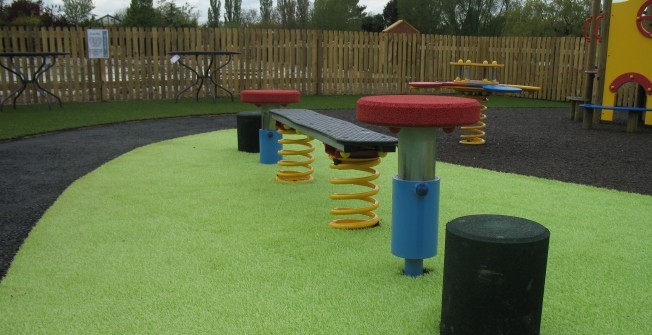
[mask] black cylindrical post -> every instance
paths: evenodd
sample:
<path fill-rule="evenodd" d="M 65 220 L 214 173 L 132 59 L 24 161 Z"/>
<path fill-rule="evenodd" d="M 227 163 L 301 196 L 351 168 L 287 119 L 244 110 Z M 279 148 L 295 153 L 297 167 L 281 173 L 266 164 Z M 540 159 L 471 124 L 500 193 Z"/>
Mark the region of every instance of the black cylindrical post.
<path fill-rule="evenodd" d="M 543 301 L 549 239 L 550 233 L 544 226 L 532 221 L 515 217 L 496 215 L 474 215 L 458 218 L 448 223 L 446 229 L 441 320 L 440 331 L 441 335 L 464 334 L 507 334 L 530 335 L 539 334 Z"/>
<path fill-rule="evenodd" d="M 237 129 L 238 151 L 257 153 L 259 152 L 259 129 L 261 129 L 261 111 L 246 111 L 237 113 Z"/>

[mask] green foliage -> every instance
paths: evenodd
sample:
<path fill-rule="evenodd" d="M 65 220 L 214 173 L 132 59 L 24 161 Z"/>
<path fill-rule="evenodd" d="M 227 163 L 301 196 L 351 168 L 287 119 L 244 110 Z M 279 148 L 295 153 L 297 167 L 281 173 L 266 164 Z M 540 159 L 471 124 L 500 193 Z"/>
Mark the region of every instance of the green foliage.
<path fill-rule="evenodd" d="M 43 23 L 40 17 L 36 16 L 19 16 L 10 21 L 10 25 L 19 26 L 28 26 L 35 27 L 42 26 Z"/>
<path fill-rule="evenodd" d="M 372 32 L 381 32 L 384 30 L 385 26 L 385 22 L 383 17 L 380 13 L 372 16 L 366 16 L 362 19 L 362 23 L 361 28 L 363 31 Z"/>
<path fill-rule="evenodd" d="M 297 7 L 296 20 L 298 27 L 304 29 L 308 27 L 311 17 L 310 12 L 311 8 L 309 0 L 297 0 Z"/>
<path fill-rule="evenodd" d="M 260 0 L 260 13 L 261 23 L 266 25 L 272 23 L 272 16 L 274 8 L 273 7 L 273 0 Z"/>
<path fill-rule="evenodd" d="M 132 27 L 153 27 L 159 25 L 159 18 L 156 11 L 153 6 L 153 0 L 131 0 L 130 6 L 128 7 L 123 20 L 122 23 L 123 26 Z"/>
<path fill-rule="evenodd" d="M 186 2 L 183 6 L 179 7 L 173 0 L 159 0 L 158 7 L 154 8 L 151 0 L 133 0 L 125 14 L 122 23 L 123 26 L 141 27 L 196 27 L 198 24 L 199 13 L 195 11 L 193 6 Z"/>
<path fill-rule="evenodd" d="M 259 24 L 260 20 L 258 13 L 259 12 L 254 9 L 246 9 L 242 11 L 239 26 L 242 27 L 252 27 Z"/>
<path fill-rule="evenodd" d="M 398 3 L 397 5 L 398 0 L 389 0 L 384 8 L 382 13 L 384 22 L 384 26 L 387 27 L 389 26 L 400 19 L 398 9 Z"/>
<path fill-rule="evenodd" d="M 160 16 L 159 26 L 168 27 L 197 27 L 199 13 L 193 11 L 194 8 L 186 2 L 182 7 L 178 7 L 175 3 L 170 0 L 160 0 L 159 5 L 157 8 Z"/>
<path fill-rule="evenodd" d="M 582 32 L 582 25 L 581 23 L 590 11 L 591 0 L 559 0 L 555 1 L 537 0 L 524 0 L 526 1 L 516 3 L 507 12 L 504 31 L 504 35 L 511 36 L 581 36 Z"/>
<path fill-rule="evenodd" d="M 427 33 L 475 36 L 481 35 L 486 36 L 579 36 L 581 32 L 581 23 L 589 11 L 591 0 L 481 0 L 467 1 L 447 0 L 392 0 L 387 5 L 385 9 L 390 15 L 392 10 L 391 3 L 395 1 L 399 18 L 405 19 L 421 31 Z"/>
<path fill-rule="evenodd" d="M 581 36 L 582 32 L 582 22 L 590 14 L 591 0 L 556 0 L 548 2 L 552 5 L 552 23 L 556 36 Z"/>
<path fill-rule="evenodd" d="M 77 26 L 83 23 L 88 21 L 90 17 L 90 13 L 95 7 L 92 0 L 63 0 L 63 8 L 64 14 L 68 22 L 73 25 Z"/>
<path fill-rule="evenodd" d="M 365 7 L 358 4 L 358 0 L 315 0 L 313 9 L 312 20 L 312 25 L 314 29 L 333 30 L 346 30 L 357 31 L 361 29 L 362 19 L 365 15 L 364 13 Z"/>
<path fill-rule="evenodd" d="M 279 19 L 280 21 L 281 27 L 288 29 L 292 29 L 296 27 L 296 16 L 297 4 L 296 0 L 277 0 L 277 11 L 279 15 Z"/>
<path fill-rule="evenodd" d="M 53 8 L 44 5 L 41 0 L 34 1 L 28 0 L 14 0 L 8 7 L 2 1 L 0 8 L 0 24 L 27 26 L 64 26 L 68 24 L 64 17 L 55 14 Z"/>
<path fill-rule="evenodd" d="M 396 9 L 398 13 L 398 17 L 407 21 L 420 31 L 423 33 L 438 33 L 442 31 L 441 26 L 442 20 L 436 18 L 441 18 L 442 14 L 442 6 L 430 0 L 396 0 Z M 386 9 L 390 11 L 390 15 L 393 9 L 386 7 Z M 390 24 L 395 22 L 395 21 L 388 23 Z"/>
<path fill-rule="evenodd" d="M 224 17 L 225 27 L 238 27 L 241 20 L 241 4 L 242 0 L 224 0 L 224 8 L 225 10 Z"/>
<path fill-rule="evenodd" d="M 219 26 L 221 9 L 221 1 L 219 0 L 209 0 L 208 17 L 207 26 L 210 27 L 217 27 Z"/>

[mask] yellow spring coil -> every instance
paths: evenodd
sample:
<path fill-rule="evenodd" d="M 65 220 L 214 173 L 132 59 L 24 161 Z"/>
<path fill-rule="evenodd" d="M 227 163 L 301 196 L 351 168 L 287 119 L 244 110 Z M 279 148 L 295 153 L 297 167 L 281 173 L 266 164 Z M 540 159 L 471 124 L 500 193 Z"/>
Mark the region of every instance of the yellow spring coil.
<path fill-rule="evenodd" d="M 476 123 L 472 125 L 460 127 L 461 130 L 471 132 L 468 134 L 464 134 L 459 137 L 463 140 L 458 142 L 462 144 L 473 145 L 480 145 L 485 143 L 484 137 L 485 133 L 482 129 L 486 128 L 486 124 L 483 122 L 486 118 L 486 114 L 483 113 L 489 108 L 483 103 L 480 113 L 480 120 Z"/>
<path fill-rule="evenodd" d="M 312 181 L 314 179 L 312 175 L 314 169 L 310 164 L 314 162 L 314 158 L 310 153 L 314 151 L 314 148 L 310 142 L 315 138 L 299 133 L 295 130 L 285 126 L 283 129 L 278 129 L 278 132 L 284 136 L 277 141 L 285 147 L 277 152 L 284 157 L 284 158 L 277 163 L 279 166 L 291 168 L 302 168 L 306 169 L 305 171 L 289 170 L 278 170 L 276 178 L 277 181 L 291 183 L 300 183 Z M 286 156 L 300 156 L 305 158 L 305 160 L 297 160 L 285 159 Z M 287 145 L 303 146 L 307 148 L 298 151 L 295 147 L 290 148 L 286 148 Z M 287 138 L 286 135 L 298 135 L 301 137 Z"/>
<path fill-rule="evenodd" d="M 368 173 L 366 176 L 354 178 L 334 178 L 330 180 L 330 183 L 338 185 L 346 184 L 367 187 L 372 189 L 366 192 L 354 193 L 335 193 L 328 196 L 334 200 L 360 200 L 370 203 L 371 205 L 359 208 L 345 207 L 331 209 L 329 214 L 336 215 L 357 215 L 369 217 L 368 219 L 358 218 L 345 218 L 332 220 L 329 225 L 334 228 L 352 229 L 365 228 L 377 225 L 379 221 L 378 215 L 372 211 L 378 208 L 379 204 L 377 200 L 372 197 L 379 192 L 379 187 L 371 182 L 379 177 L 379 172 L 372 167 L 380 164 L 380 157 L 373 157 L 371 158 L 335 158 L 340 162 L 339 164 L 331 163 L 329 167 L 339 170 L 356 170 Z M 330 156 L 332 160 L 335 157 Z"/>

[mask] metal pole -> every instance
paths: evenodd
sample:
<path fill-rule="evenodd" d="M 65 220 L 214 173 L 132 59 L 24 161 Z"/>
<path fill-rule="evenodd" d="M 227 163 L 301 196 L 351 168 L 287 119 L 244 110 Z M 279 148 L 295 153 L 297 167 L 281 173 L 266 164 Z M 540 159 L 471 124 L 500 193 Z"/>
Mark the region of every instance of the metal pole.
<path fill-rule="evenodd" d="M 436 128 L 402 128 L 398 135 L 398 178 L 405 181 L 429 181 L 436 178 L 436 161 L 435 156 L 436 132 Z M 423 274 L 423 259 L 417 259 L 405 258 L 404 269 L 404 273 L 409 276 L 419 276 Z"/>
<path fill-rule="evenodd" d="M 434 179 L 436 176 L 435 172 L 436 166 L 435 154 L 436 134 L 436 128 L 402 128 L 398 135 L 399 142 L 398 159 L 398 177 L 403 180 L 416 181 L 426 181 Z"/>

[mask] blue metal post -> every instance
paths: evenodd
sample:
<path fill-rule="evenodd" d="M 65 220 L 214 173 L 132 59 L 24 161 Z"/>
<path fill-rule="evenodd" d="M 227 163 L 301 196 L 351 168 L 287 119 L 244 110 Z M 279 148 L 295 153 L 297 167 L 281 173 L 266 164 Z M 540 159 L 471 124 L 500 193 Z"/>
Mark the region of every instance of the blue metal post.
<path fill-rule="evenodd" d="M 398 145 L 399 159 L 398 175 L 393 179 L 392 232 L 392 254 L 405 259 L 404 273 L 409 276 L 419 276 L 423 274 L 423 259 L 435 256 L 437 248 L 437 240 L 439 205 L 439 179 L 435 174 L 435 142 L 436 128 L 402 128 L 398 135 L 399 141 Z"/>
<path fill-rule="evenodd" d="M 282 144 L 277 142 L 283 137 L 276 129 L 274 120 L 270 116 L 269 110 L 276 107 L 281 107 L 277 105 L 261 105 L 261 128 L 259 133 L 260 163 L 265 164 L 277 164 L 282 159 L 282 155 L 278 154 L 278 150 L 282 150 Z"/>

